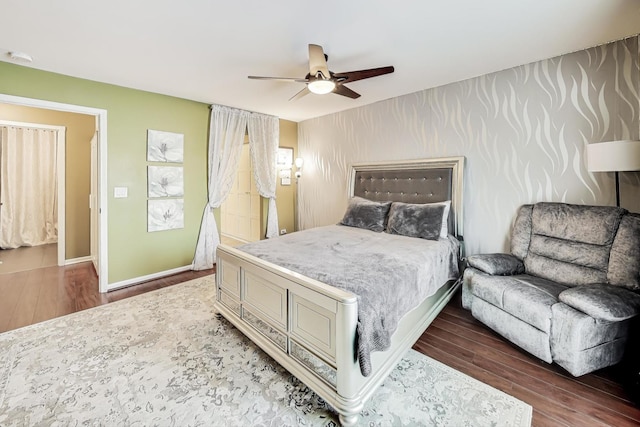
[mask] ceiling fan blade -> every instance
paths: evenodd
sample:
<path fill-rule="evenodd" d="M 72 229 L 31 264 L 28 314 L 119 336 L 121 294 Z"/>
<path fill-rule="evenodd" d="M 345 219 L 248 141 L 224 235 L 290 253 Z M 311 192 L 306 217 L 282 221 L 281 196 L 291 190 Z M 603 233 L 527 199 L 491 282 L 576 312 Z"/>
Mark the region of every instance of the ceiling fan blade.
<path fill-rule="evenodd" d="M 339 80 L 343 83 L 347 83 L 391 73 L 395 72 L 393 66 L 383 67 L 370 69 L 347 72 L 339 73 L 335 73 L 333 77 Z"/>
<path fill-rule="evenodd" d="M 325 78 L 330 78 L 330 74 L 328 69 L 325 55 L 322 47 L 318 45 L 313 44 L 309 44 L 309 74 L 312 76 L 316 76 L 318 71 L 322 73 Z"/>
<path fill-rule="evenodd" d="M 254 76 L 248 76 L 249 79 L 269 80 L 284 81 L 291 82 L 289 81 L 296 82 L 306 83 L 309 81 L 306 79 L 295 78 L 279 77 L 274 77 Z"/>
<path fill-rule="evenodd" d="M 340 84 L 339 83 L 333 91 L 333 93 L 334 93 L 354 99 L 359 98 L 361 95 L 354 91 Z"/>
<path fill-rule="evenodd" d="M 305 86 L 304 88 L 289 99 L 289 101 L 297 100 L 310 93 L 309 89 Z"/>

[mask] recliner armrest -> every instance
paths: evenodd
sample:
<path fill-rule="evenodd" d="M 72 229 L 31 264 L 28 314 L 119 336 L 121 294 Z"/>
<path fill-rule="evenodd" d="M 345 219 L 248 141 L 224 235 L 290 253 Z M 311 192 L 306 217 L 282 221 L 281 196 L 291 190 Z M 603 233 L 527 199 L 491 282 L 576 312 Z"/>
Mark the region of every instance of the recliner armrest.
<path fill-rule="evenodd" d="M 586 314 L 598 320 L 614 322 L 622 321 L 633 317 L 640 314 L 640 295 L 626 289 L 620 287 L 604 284 L 597 284 L 595 285 L 583 285 L 573 287 L 564 291 L 559 294 L 559 300 L 573 308 Z"/>
<path fill-rule="evenodd" d="M 518 258 L 510 254 L 502 253 L 495 253 L 493 254 L 482 254 L 472 255 L 467 258 L 468 265 L 490 275 L 499 275 L 503 276 L 510 275 L 523 274 L 525 270 L 523 262 Z"/>

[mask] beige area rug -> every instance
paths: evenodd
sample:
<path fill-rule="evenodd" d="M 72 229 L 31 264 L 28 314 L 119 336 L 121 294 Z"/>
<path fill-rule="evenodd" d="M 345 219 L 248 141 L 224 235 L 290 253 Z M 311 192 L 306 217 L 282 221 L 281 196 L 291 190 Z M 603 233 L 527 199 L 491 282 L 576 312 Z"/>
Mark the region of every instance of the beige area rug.
<path fill-rule="evenodd" d="M 225 320 L 213 313 L 214 277 L 207 277 L 6 333 L 0 335 L 0 426 L 66 426 L 70 425 L 117 426 L 333 426 L 338 424 L 336 413 L 309 389 L 277 364 Z M 414 351 L 409 352 L 366 405 L 360 416 L 360 425 L 375 426 L 431 425 L 436 426 L 530 426 L 532 410 L 531 406 Z"/>

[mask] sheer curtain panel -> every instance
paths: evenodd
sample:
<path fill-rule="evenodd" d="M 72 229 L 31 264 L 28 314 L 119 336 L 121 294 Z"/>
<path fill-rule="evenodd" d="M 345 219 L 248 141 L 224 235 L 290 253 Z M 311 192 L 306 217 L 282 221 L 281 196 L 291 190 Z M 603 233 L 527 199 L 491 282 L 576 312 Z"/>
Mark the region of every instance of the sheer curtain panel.
<path fill-rule="evenodd" d="M 33 246 L 57 242 L 57 156 L 57 131 L 24 127 L 4 126 L 0 128 L 1 135 L 1 161 L 2 175 L 0 185 L 0 199 L 2 203 L 0 211 L 0 248 L 15 248 L 23 246 Z"/>
<path fill-rule="evenodd" d="M 276 159 L 279 141 L 279 119 L 276 117 L 253 113 L 249 116 L 248 125 L 248 130 L 250 145 L 250 149 L 256 184 L 258 191 L 261 196 L 269 199 L 269 205 L 267 217 L 267 223 L 266 238 L 278 237 L 278 221 L 276 203 L 276 190 L 277 178 Z"/>
<path fill-rule="evenodd" d="M 248 112 L 227 107 L 215 105 L 211 107 L 209 144 L 208 142 L 208 202 L 204 210 L 200 231 L 193 263 L 193 270 L 200 270 L 212 268 L 215 261 L 215 251 L 220 242 L 217 225 L 214 216 L 213 209 L 219 208 L 227 197 L 233 184 L 238 167 L 242 147 L 247 126 Z"/>

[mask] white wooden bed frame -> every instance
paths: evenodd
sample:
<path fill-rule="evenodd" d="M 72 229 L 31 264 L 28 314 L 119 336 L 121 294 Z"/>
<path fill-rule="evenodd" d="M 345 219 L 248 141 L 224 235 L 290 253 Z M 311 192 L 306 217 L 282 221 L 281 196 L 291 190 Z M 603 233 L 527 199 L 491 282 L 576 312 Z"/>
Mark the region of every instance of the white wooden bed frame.
<path fill-rule="evenodd" d="M 387 351 L 371 353 L 372 373 L 367 377 L 362 376 L 355 354 L 357 315 L 357 300 L 355 295 L 304 276 L 260 259 L 229 246 L 221 245 L 217 249 L 217 272 L 216 277 L 217 295 L 215 307 L 227 319 L 262 349 L 327 402 L 339 413 L 340 422 L 346 426 L 354 425 L 364 404 L 452 297 L 458 286 L 454 281 L 447 282 L 434 294 L 404 316 L 392 338 L 391 346 Z M 353 196 L 356 174 L 365 171 L 388 171 L 442 169 L 451 169 L 451 211 L 450 234 L 462 236 L 462 194 L 464 157 L 445 158 L 383 163 L 353 165 L 350 172 L 349 196 Z"/>

